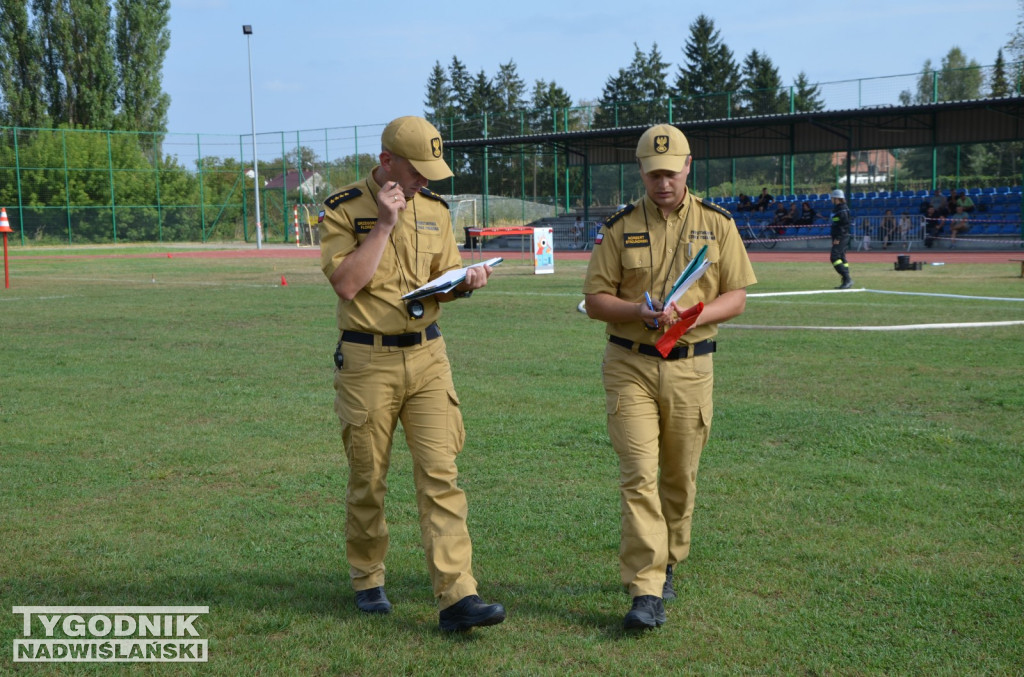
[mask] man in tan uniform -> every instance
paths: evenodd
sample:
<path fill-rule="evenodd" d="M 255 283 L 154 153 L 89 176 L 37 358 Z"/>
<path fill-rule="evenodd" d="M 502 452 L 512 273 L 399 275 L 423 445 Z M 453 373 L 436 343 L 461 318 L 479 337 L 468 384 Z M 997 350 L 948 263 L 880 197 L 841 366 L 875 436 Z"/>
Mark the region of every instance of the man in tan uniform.
<path fill-rule="evenodd" d="M 633 600 L 623 625 L 628 629 L 654 628 L 666 622 L 663 599 L 673 599 L 672 568 L 688 556 L 699 457 L 708 438 L 712 419 L 713 354 L 718 323 L 739 315 L 745 309 L 746 287 L 757 282 L 738 231 L 727 212 L 688 193 L 686 183 L 692 163 L 688 141 L 678 127 L 657 124 L 641 136 L 636 152 L 646 195 L 607 219 L 597 237 L 584 284 L 585 306 L 589 317 L 606 322 L 609 339 L 602 366 L 610 440 L 619 458 L 621 511 L 620 574 Z M 676 304 L 662 305 L 676 278 L 704 244 L 711 266 Z M 691 329 L 684 333 L 666 358 L 653 345 L 684 311 L 700 302 L 704 304 Z M 653 297 L 653 309 L 645 302 L 645 291 Z"/>
<path fill-rule="evenodd" d="M 472 575 L 472 548 L 466 522 L 468 502 L 457 484 L 456 456 L 463 447 L 465 433 L 445 344 L 437 324 L 441 303 L 470 296 L 474 290 L 485 286 L 492 269 L 485 266 L 468 268 L 465 280 L 452 291 L 409 302 L 400 297 L 461 264 L 446 202 L 426 188 L 427 182 L 453 176 L 443 159 L 441 134 L 423 118 L 408 116 L 393 120 L 383 131 L 379 163 L 368 178 L 348 186 L 327 199 L 321 221 L 321 267 L 338 295 L 337 320 L 341 334 L 335 358 L 335 405 L 350 470 L 346 500 L 346 551 L 358 609 L 368 613 L 388 613 L 393 609 L 384 591 L 388 530 L 383 511 L 393 434 L 400 419 L 412 457 L 422 542 L 434 593 L 440 605 L 440 628 L 448 632 L 501 623 L 506 613 L 501 604 L 485 604 L 477 595 L 477 582 Z"/>

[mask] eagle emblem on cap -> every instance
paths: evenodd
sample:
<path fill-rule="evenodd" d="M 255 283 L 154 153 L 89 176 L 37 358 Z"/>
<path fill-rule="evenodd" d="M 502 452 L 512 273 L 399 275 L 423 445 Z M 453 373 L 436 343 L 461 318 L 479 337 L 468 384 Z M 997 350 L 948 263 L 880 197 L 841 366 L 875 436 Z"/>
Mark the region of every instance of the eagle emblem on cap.
<path fill-rule="evenodd" d="M 666 135 L 659 135 L 654 137 L 654 149 L 656 153 L 663 154 L 669 151 L 669 137 Z"/>
<path fill-rule="evenodd" d="M 431 139 L 431 145 L 432 153 L 433 157 L 437 158 L 441 158 L 442 154 L 442 143 L 440 137 L 435 137 Z"/>

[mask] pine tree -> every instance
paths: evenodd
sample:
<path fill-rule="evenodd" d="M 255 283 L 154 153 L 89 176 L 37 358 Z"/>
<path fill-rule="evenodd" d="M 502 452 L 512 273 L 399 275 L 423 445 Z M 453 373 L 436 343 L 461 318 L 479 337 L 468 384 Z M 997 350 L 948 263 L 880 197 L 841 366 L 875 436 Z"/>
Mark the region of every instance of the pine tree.
<path fill-rule="evenodd" d="M 666 73 L 668 66 L 654 43 L 649 53 L 645 55 L 634 42 L 635 51 L 633 60 L 628 68 L 619 70 L 618 74 L 607 80 L 600 101 L 600 109 L 595 118 L 595 126 L 610 127 L 627 125 L 650 124 L 668 121 L 668 87 L 666 83 Z"/>
<path fill-rule="evenodd" d="M 122 130 L 156 132 L 166 132 L 166 120 L 170 97 L 162 89 L 162 66 L 170 44 L 169 20 L 170 0 L 115 0 L 115 10 L 117 18 L 114 42 L 117 65 L 117 127 Z"/>
<path fill-rule="evenodd" d="M 494 117 L 494 123 L 490 130 L 490 135 L 512 135 L 519 134 L 521 130 L 520 115 L 525 105 L 524 97 L 526 90 L 526 84 L 519 75 L 515 62 L 511 59 L 508 63 L 499 65 L 499 71 L 493 80 L 494 96 L 496 106 L 491 112 Z"/>
<path fill-rule="evenodd" d="M 705 119 L 729 116 L 729 94 L 738 88 L 739 73 L 731 50 L 720 41 L 719 31 L 715 29 L 713 20 L 702 13 L 690 26 L 690 35 L 683 49 L 687 64 L 679 66 L 673 97 L 680 99 L 689 119 Z"/>
<path fill-rule="evenodd" d="M 448 69 L 449 81 L 451 85 L 451 96 L 450 113 L 456 116 L 464 116 L 469 104 L 471 95 L 472 81 L 467 69 L 457 56 L 453 56 Z"/>
<path fill-rule="evenodd" d="M 998 49 L 997 56 L 993 69 L 990 81 L 990 97 L 997 98 L 1008 96 L 1011 92 L 1011 88 L 1007 78 L 1006 65 L 1002 49 Z"/>
<path fill-rule="evenodd" d="M 825 107 L 824 103 L 820 98 L 820 91 L 817 85 L 812 85 L 808 80 L 806 73 L 801 70 L 794 82 L 795 91 L 794 94 L 794 112 L 811 112 L 822 111 Z"/>
<path fill-rule="evenodd" d="M 738 94 L 741 110 L 748 115 L 768 115 L 788 112 L 788 97 L 784 91 L 779 73 L 770 58 L 753 49 L 744 60 L 741 73 L 741 86 Z"/>
<path fill-rule="evenodd" d="M 565 130 L 565 117 L 572 105 L 571 95 L 553 81 L 549 83 L 541 79 L 535 81 L 531 99 L 530 132 L 535 133 L 545 133 Z M 574 128 L 570 119 L 569 129 Z"/>
<path fill-rule="evenodd" d="M 452 88 L 447 74 L 439 61 L 435 61 L 426 85 L 426 95 L 424 102 L 425 109 L 424 113 L 427 118 L 431 119 L 439 130 L 449 125 L 452 107 Z"/>

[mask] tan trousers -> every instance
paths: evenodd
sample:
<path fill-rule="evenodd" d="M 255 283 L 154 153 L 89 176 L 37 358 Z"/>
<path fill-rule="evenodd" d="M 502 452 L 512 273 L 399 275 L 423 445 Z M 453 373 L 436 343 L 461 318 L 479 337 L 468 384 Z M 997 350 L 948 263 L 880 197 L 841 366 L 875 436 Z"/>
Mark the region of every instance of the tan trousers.
<path fill-rule="evenodd" d="M 701 453 L 709 437 L 712 418 L 713 358 L 711 354 L 670 361 L 638 354 L 609 342 L 604 356 L 603 371 L 610 439 L 619 458 L 621 514 L 620 575 L 631 596 L 647 595 L 662 596 L 666 566 L 683 561 L 689 555 L 691 523 L 695 500 L 697 471 Z"/>
<path fill-rule="evenodd" d="M 336 372 L 334 383 L 336 391 L 335 409 L 342 424 L 342 436 L 349 465 L 349 478 L 346 499 L 346 547 L 352 585 L 356 591 L 385 585 L 384 559 L 390 542 L 384 507 L 393 434 L 400 419 L 412 457 L 422 544 L 433 589 L 441 610 L 478 591 L 472 572 L 472 548 L 467 526 L 467 504 L 465 494 L 457 485 L 456 457 L 463 447 L 465 433 L 443 337 L 414 347 L 402 349 L 342 342 L 343 368 Z"/>

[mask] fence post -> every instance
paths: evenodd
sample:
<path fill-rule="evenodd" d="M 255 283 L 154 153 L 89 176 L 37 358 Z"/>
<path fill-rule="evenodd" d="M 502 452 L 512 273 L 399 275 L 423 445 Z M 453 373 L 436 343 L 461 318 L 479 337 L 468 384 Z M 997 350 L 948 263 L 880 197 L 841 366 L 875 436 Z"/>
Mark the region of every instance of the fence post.
<path fill-rule="evenodd" d="M 521 221 L 524 226 L 526 224 L 525 207 L 525 199 L 526 195 L 525 190 L 525 153 L 522 143 L 520 146 L 521 202 Z M 525 136 L 525 112 L 521 110 L 519 114 L 520 128 L 520 136 Z"/>
<path fill-rule="evenodd" d="M 15 156 L 15 164 L 19 211 L 19 226 L 21 233 L 21 245 L 25 246 L 24 210 L 24 206 L 22 196 L 20 166 L 20 160 L 18 140 L 19 127 L 14 127 L 13 133 Z M 65 152 L 65 176 L 67 165 Z"/>
<path fill-rule="evenodd" d="M 113 239 L 115 245 L 117 242 L 116 207 L 116 200 L 112 158 L 111 139 L 111 134 L 109 130 L 106 133 L 108 160 L 108 169 L 110 185 L 111 205 L 111 216 Z"/>
<path fill-rule="evenodd" d="M 155 184 L 157 204 L 158 220 L 158 240 L 162 243 L 162 203 L 160 193 L 160 163 L 159 152 L 157 147 L 155 134 L 151 133 L 152 139 L 152 159 L 155 171 Z M 202 203 L 202 176 L 200 167 L 200 198 Z"/>
<path fill-rule="evenodd" d="M 244 167 L 244 146 L 243 135 L 239 135 L 240 155 L 240 171 L 242 183 L 242 199 L 243 221 L 243 240 L 248 243 L 248 221 L 247 198 L 247 176 Z"/>
<path fill-rule="evenodd" d="M 196 136 L 197 144 L 198 167 L 199 175 L 200 201 L 201 226 L 202 240 L 203 244 L 207 242 L 205 211 L 204 173 L 204 166 L 205 164 L 201 149 L 201 138 L 198 133 Z"/>
<path fill-rule="evenodd" d="M 70 206 L 70 187 L 67 152 L 66 139 L 66 130 L 61 130 L 62 134 L 62 145 L 64 165 L 65 195 L 66 216 L 68 237 L 68 243 L 72 245 L 72 228 Z"/>

